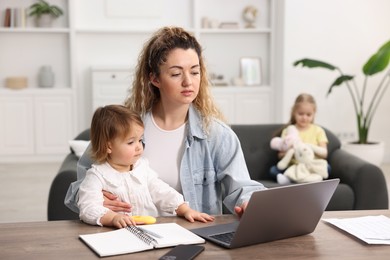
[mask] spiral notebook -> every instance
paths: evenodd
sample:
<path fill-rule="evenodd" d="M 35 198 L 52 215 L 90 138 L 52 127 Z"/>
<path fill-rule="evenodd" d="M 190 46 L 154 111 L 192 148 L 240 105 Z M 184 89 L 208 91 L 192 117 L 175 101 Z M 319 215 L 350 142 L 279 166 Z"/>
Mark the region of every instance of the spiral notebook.
<path fill-rule="evenodd" d="M 139 226 L 131 226 L 124 228 L 111 231 L 91 234 L 79 235 L 80 239 L 86 243 L 91 249 L 101 257 L 131 253 L 149 250 L 156 248 L 172 247 L 181 244 L 196 244 L 205 243 L 204 239 L 175 223 L 162 223 L 160 224 L 155 224 Z"/>

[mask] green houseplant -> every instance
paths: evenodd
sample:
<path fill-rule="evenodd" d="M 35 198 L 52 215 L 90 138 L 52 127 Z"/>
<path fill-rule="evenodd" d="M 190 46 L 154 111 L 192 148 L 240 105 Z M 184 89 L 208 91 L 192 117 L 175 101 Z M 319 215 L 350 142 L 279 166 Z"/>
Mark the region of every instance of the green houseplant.
<path fill-rule="evenodd" d="M 63 10 L 59 7 L 55 5 L 52 5 L 47 2 L 43 0 L 39 0 L 39 1 L 33 4 L 29 7 L 30 13 L 29 11 L 29 16 L 31 16 L 36 17 L 37 25 L 41 27 L 48 26 L 53 18 L 57 18 L 63 15 Z"/>
<path fill-rule="evenodd" d="M 321 68 L 338 71 L 339 75 L 329 88 L 327 96 L 331 93 L 334 87 L 342 86 L 343 85 L 347 87 L 352 100 L 357 121 L 358 135 L 358 139 L 355 143 L 364 144 L 368 144 L 368 135 L 373 118 L 383 96 L 390 84 L 390 70 L 386 71 L 381 81 L 376 87 L 371 98 L 369 99 L 366 92 L 368 87 L 370 87 L 368 83 L 370 77 L 387 69 L 390 59 L 390 40 L 383 45 L 379 49 L 376 53 L 372 55 L 362 68 L 362 71 L 364 75 L 364 80 L 361 88 L 359 88 L 354 79 L 354 76 L 345 74 L 342 71 L 339 67 L 330 64 L 322 61 L 311 59 L 302 59 L 294 62 L 294 66 L 302 65 L 302 67 L 315 68 Z"/>

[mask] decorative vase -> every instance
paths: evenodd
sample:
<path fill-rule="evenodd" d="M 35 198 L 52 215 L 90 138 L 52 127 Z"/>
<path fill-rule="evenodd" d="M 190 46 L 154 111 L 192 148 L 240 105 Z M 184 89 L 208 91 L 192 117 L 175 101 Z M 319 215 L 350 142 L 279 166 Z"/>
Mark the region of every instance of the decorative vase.
<path fill-rule="evenodd" d="M 54 74 L 52 70 L 51 66 L 42 66 L 39 72 L 38 77 L 38 85 L 41 87 L 45 88 L 49 88 L 54 86 Z"/>
<path fill-rule="evenodd" d="M 342 149 L 356 156 L 377 166 L 380 167 L 383 161 L 385 150 L 385 146 L 384 142 L 376 142 L 378 143 L 362 144 L 350 143 L 346 143 L 342 145 Z"/>

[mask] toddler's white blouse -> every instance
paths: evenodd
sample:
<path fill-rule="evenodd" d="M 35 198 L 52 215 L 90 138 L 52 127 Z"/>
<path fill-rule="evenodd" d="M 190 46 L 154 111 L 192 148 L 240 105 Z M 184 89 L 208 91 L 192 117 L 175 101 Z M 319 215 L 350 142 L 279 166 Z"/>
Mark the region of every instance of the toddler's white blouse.
<path fill-rule="evenodd" d="M 86 177 L 80 185 L 78 205 L 80 212 L 80 219 L 85 222 L 94 225 L 101 225 L 100 218 L 110 209 L 103 207 L 103 195 L 102 190 L 108 191 L 118 196 L 120 200 L 131 204 L 132 208 L 132 212 L 126 214 L 133 215 L 145 215 L 154 216 L 175 214 L 175 209 L 184 202 L 183 196 L 160 179 L 155 171 L 150 168 L 147 159 L 141 158 L 134 166 L 134 170 L 124 173 L 119 172 L 112 168 L 108 162 L 99 165 L 95 164 L 87 171 Z"/>

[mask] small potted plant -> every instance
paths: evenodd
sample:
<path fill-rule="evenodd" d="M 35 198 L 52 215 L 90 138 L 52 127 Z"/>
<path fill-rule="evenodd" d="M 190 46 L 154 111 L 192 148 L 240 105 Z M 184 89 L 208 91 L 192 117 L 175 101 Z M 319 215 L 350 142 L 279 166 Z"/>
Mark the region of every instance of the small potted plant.
<path fill-rule="evenodd" d="M 334 87 L 346 86 L 351 97 L 357 123 L 358 139 L 355 143 L 361 145 L 368 144 L 372 144 L 375 142 L 370 142 L 368 136 L 371 124 L 377 109 L 384 95 L 390 84 L 390 70 L 385 71 L 388 66 L 390 61 L 390 40 L 380 47 L 378 51 L 369 58 L 362 68 L 362 71 L 364 75 L 364 80 L 361 88 L 360 89 L 354 80 L 355 76 L 346 74 L 338 67 L 322 61 L 311 59 L 302 59 L 294 62 L 294 66 L 302 65 L 303 67 L 312 68 L 322 68 L 330 70 L 336 70 L 339 74 L 329 88 L 327 95 L 331 93 Z M 374 75 L 383 71 L 385 72 L 382 79 L 376 87 L 369 84 L 369 78 Z M 366 92 L 368 88 L 374 88 L 372 97 L 370 99 Z"/>
<path fill-rule="evenodd" d="M 38 27 L 50 27 L 54 18 L 57 18 L 63 15 L 63 10 L 59 7 L 55 5 L 52 5 L 47 2 L 43 0 L 39 0 L 39 1 L 33 4 L 29 7 L 30 13 L 29 11 L 29 16 L 32 16 L 36 18 L 36 23 Z"/>

